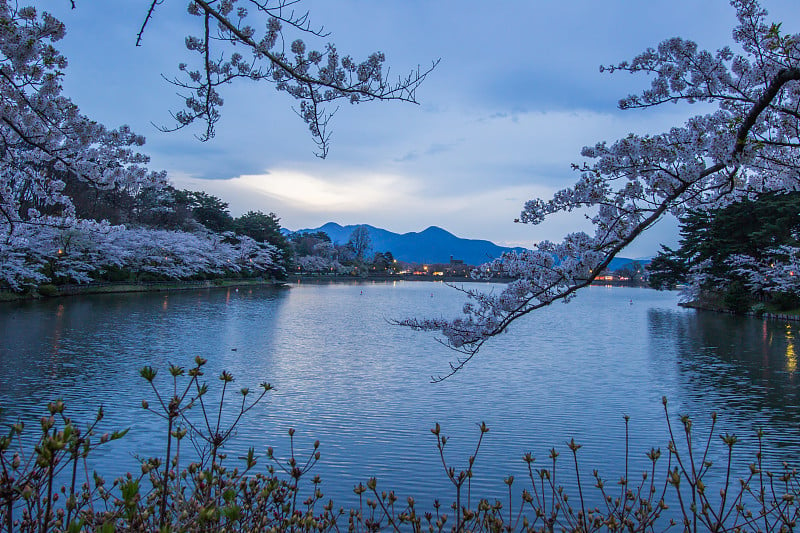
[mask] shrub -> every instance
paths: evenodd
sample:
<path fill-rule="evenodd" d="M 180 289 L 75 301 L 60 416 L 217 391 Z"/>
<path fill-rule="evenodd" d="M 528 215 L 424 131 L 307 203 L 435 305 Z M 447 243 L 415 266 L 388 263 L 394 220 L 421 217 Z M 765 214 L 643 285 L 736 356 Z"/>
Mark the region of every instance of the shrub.
<path fill-rule="evenodd" d="M 455 468 L 445 460 L 446 437 L 438 424 L 432 429 L 444 473 L 453 487 L 452 504 L 443 505 L 436 499 L 431 512 L 420 511 L 413 497 L 401 503 L 392 491 L 380 490 L 374 477 L 354 488 L 360 502 L 353 510 L 335 509 L 332 501 L 323 505 L 319 477 L 307 478 L 320 456 L 318 441 L 306 458 L 294 455 L 294 430 L 289 430 L 291 456 L 280 460 L 269 447 L 267 454 L 270 465 L 259 471 L 253 447 L 242 459 L 241 467 L 229 468 L 224 446 L 245 414 L 261 401 L 272 387 L 263 383 L 258 394 L 241 388 L 230 427 L 221 426 L 222 412 L 230 399 L 233 376 L 223 371 L 221 397 L 212 405 L 206 405 L 207 384 L 200 382 L 204 360 L 198 357 L 190 370 L 171 365 L 165 396 L 156 385 L 157 371 L 147 366 L 140 373 L 153 389 L 154 406 L 143 400 L 142 406 L 165 421 L 165 456 L 142 460 L 141 473 L 129 473 L 109 485 L 96 473 L 92 483 L 78 483 L 77 473 L 85 470 L 87 458 L 97 447 L 123 437 L 124 431 L 100 435 L 96 427 L 103 417 L 102 407 L 86 429 L 67 418 L 63 401 L 52 402 L 40 424 L 41 431 L 34 445 L 24 449 L 21 423 L 6 425 L 8 432 L 0 437 L 0 530 L 25 532 L 132 531 L 372 531 L 612 531 L 792 531 L 800 514 L 800 486 L 797 471 L 785 464 L 779 473 L 764 470 L 760 431 L 758 451 L 747 473 L 738 480 L 730 471 L 737 436 L 719 434 L 724 454 L 709 453 L 718 418 L 714 413 L 707 437 L 692 433 L 692 418 L 682 415 L 676 431 L 671 424 L 665 398 L 663 402 L 669 439 L 666 453 L 654 448 L 647 455 L 651 466 L 640 477 L 628 476 L 628 420 L 625 416 L 625 476 L 609 484 L 594 470 L 592 483 L 602 503 L 589 508 L 581 483 L 579 461 L 580 443 L 568 442 L 567 467 L 577 478 L 577 494 L 571 494 L 558 482 L 565 465 L 556 468 L 561 453 L 552 449 L 540 469 L 530 453 L 523 456 L 528 475 L 518 482 L 512 475 L 502 480 L 508 488 L 507 503 L 472 498 L 470 485 L 476 458 L 489 427 L 481 423 L 477 444 L 464 469 Z M 198 459 L 179 469 L 178 444 L 188 436 L 201 445 Z M 718 455 L 725 470 L 723 486 L 715 491 L 703 484 Z M 193 420 L 188 417 L 192 409 L 201 411 Z M 56 479 L 67 479 L 65 486 L 57 487 Z M 521 494 L 513 489 L 524 483 Z M 672 519 L 664 513 L 672 507 Z"/>
<path fill-rule="evenodd" d="M 723 296 L 723 303 L 726 309 L 736 314 L 743 314 L 750 310 L 751 297 L 749 292 L 742 282 L 738 281 L 734 281 L 729 286 Z"/>
<path fill-rule="evenodd" d="M 800 308 L 800 298 L 797 294 L 786 292 L 777 292 L 772 295 L 771 302 L 779 311 L 785 311 Z"/>
<path fill-rule="evenodd" d="M 59 295 L 59 291 L 57 287 L 52 284 L 43 284 L 38 286 L 37 291 L 41 296 L 48 297 L 54 297 Z"/>
<path fill-rule="evenodd" d="M 763 303 L 759 303 L 753 306 L 752 306 L 751 310 L 754 314 L 757 317 L 761 318 L 767 311 L 767 306 Z"/>

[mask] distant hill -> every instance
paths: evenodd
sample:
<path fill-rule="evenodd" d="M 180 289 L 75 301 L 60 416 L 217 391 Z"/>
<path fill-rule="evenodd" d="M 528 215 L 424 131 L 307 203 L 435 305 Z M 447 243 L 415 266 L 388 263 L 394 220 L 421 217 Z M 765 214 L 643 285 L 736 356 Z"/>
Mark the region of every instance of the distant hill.
<path fill-rule="evenodd" d="M 467 264 L 479 265 L 500 257 L 504 252 L 525 250 L 520 247 L 511 248 L 499 246 L 487 240 L 467 239 L 458 237 L 439 227 L 431 226 L 420 232 L 412 232 L 400 234 L 366 224 L 372 243 L 372 251 L 390 251 L 397 260 L 414 263 L 448 263 L 451 257 L 462 260 Z M 332 221 L 318 228 L 301 229 L 296 231 L 302 233 L 322 231 L 326 233 L 335 244 L 346 244 L 356 225 L 342 226 Z M 611 264 L 612 269 L 618 269 L 634 260 L 616 257 Z"/>
<path fill-rule="evenodd" d="M 651 258 L 637 259 L 624 258 L 620 257 L 616 257 L 609 263 L 609 270 L 615 271 L 624 267 L 634 262 L 635 261 L 639 263 L 644 266 L 648 265 L 651 261 Z"/>
<path fill-rule="evenodd" d="M 468 264 L 479 265 L 500 257 L 505 252 L 513 250 L 522 251 L 524 248 L 511 248 L 498 246 L 490 241 L 460 238 L 439 227 L 432 226 L 420 232 L 412 232 L 400 234 L 365 224 L 369 232 L 373 251 L 390 251 L 396 259 L 407 262 L 418 263 L 448 263 L 451 257 L 462 260 Z M 329 235 L 332 241 L 337 244 L 345 244 L 357 225 L 342 226 L 336 223 L 330 222 L 320 227 L 296 230 L 301 233 L 322 231 Z"/>

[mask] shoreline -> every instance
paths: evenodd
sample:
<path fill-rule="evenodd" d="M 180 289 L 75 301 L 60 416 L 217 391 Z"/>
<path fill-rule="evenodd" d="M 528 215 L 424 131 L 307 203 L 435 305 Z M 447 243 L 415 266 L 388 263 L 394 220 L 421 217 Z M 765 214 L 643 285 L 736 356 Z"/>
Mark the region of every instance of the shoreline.
<path fill-rule="evenodd" d="M 222 278 L 198 281 L 169 281 L 134 283 L 128 282 L 102 282 L 87 284 L 70 284 L 60 285 L 42 284 L 37 290 L 25 292 L 0 291 L 0 303 L 47 299 L 99 294 L 113 294 L 182 291 L 196 289 L 204 289 L 263 286 L 285 287 L 291 284 L 303 284 L 366 283 L 400 281 L 417 282 L 421 281 L 451 283 L 511 283 L 513 278 L 476 279 L 468 276 L 443 276 L 400 274 L 392 274 L 363 276 L 316 274 L 294 274 L 283 280 L 258 278 L 254 279 L 230 279 Z M 638 287 L 638 285 L 602 282 L 592 284 L 599 286 L 615 286 Z"/>
<path fill-rule="evenodd" d="M 739 316 L 744 316 L 752 318 L 758 318 L 776 320 L 783 320 L 796 322 L 800 322 L 800 315 L 796 314 L 771 312 L 766 311 L 758 312 L 750 310 L 744 313 L 738 313 Z M 703 304 L 699 302 L 687 302 L 677 304 L 682 307 L 699 311 L 712 312 L 734 315 L 738 315 L 732 311 L 708 304 Z"/>
<path fill-rule="evenodd" d="M 8 302 L 15 302 L 100 294 L 116 294 L 150 292 L 167 292 L 188 290 L 261 286 L 272 286 L 279 287 L 286 286 L 288 282 L 271 279 L 221 279 L 194 281 L 172 281 L 137 283 L 125 282 L 104 282 L 80 285 L 76 284 L 53 286 L 55 292 L 48 291 L 44 294 L 38 291 L 18 293 L 7 291 L 0 291 L 0 304 Z"/>

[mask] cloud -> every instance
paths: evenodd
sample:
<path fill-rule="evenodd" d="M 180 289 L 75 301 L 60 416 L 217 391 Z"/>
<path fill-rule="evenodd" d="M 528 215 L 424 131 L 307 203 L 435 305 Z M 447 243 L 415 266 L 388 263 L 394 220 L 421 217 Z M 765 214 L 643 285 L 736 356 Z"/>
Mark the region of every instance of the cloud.
<path fill-rule="evenodd" d="M 401 163 L 406 162 L 413 161 L 419 158 L 419 154 L 415 152 L 410 152 L 406 154 L 396 158 L 392 160 L 395 162 Z"/>
<path fill-rule="evenodd" d="M 239 212 L 255 208 L 237 209 L 240 205 L 251 205 L 255 202 L 287 206 L 293 210 L 311 213 L 329 213 L 333 215 L 343 213 L 355 213 L 368 209 L 386 209 L 397 201 L 397 197 L 408 198 L 413 196 L 415 188 L 413 182 L 400 176 L 374 173 L 355 174 L 335 180 L 295 170 L 277 168 L 258 174 L 251 174 L 225 180 L 205 180 L 180 176 L 176 181 L 182 186 L 195 187 L 208 191 L 220 192 L 231 205 L 233 211 Z"/>
<path fill-rule="evenodd" d="M 676 114 L 653 115 L 647 124 L 639 123 L 637 114 L 601 113 L 588 110 L 516 113 L 468 113 L 451 110 L 446 115 L 426 116 L 400 123 L 407 128 L 405 135 L 364 152 L 363 158 L 353 158 L 348 151 L 359 146 L 349 139 L 342 139 L 341 152 L 330 161 L 296 160 L 226 180 L 202 180 L 187 174 L 173 176 L 178 187 L 205 190 L 228 201 L 235 216 L 249 210 L 273 211 L 281 217 L 283 225 L 291 229 L 315 227 L 329 221 L 350 224 L 368 223 L 398 232 L 419 231 L 430 225 L 438 225 L 463 237 L 487 239 L 503 244 L 528 246 L 545 239 L 559 241 L 567 233 L 580 229 L 592 231 L 581 214 L 572 213 L 555 216 L 540 226 L 513 224 L 526 200 L 537 197 L 548 198 L 557 190 L 571 185 L 577 177 L 568 164 L 579 159 L 580 147 L 603 138 L 616 138 L 632 130 L 657 130 L 675 122 Z M 413 156 L 401 162 L 391 156 L 401 148 Z"/>
<path fill-rule="evenodd" d="M 253 209 L 277 212 L 287 227 L 309 227 L 334 219 L 343 223 L 370 223 L 396 230 L 415 231 L 437 224 L 463 236 L 506 242 L 533 242 L 545 238 L 556 240 L 584 222 L 580 215 L 559 215 L 541 226 L 530 227 L 513 223 L 525 200 L 572 185 L 577 178 L 569 163 L 580 162 L 580 147 L 637 133 L 655 133 L 684 122 L 685 116 L 706 111 L 704 107 L 668 106 L 660 109 L 619 112 L 616 99 L 650 84 L 646 76 L 600 74 L 596 66 L 626 59 L 670 36 L 681 35 L 713 49 L 729 42 L 734 11 L 727 4 L 692 0 L 656 0 L 634 3 L 624 0 L 500 4 L 489 10 L 462 0 L 383 2 L 305 0 L 313 19 L 332 31 L 331 39 L 340 51 L 361 59 L 374 50 L 384 50 L 394 77 L 439 57 L 443 60 L 418 91 L 419 106 L 394 101 L 342 106 L 335 119 L 329 160 L 317 161 L 307 126 L 293 113 L 294 99 L 264 84 L 235 83 L 221 88 L 225 104 L 215 139 L 206 144 L 194 140 L 195 128 L 169 134 L 156 131 L 151 123 L 169 123 L 169 112 L 183 103 L 159 74 L 175 75 L 177 62 L 193 59 L 185 50 L 184 36 L 199 28 L 181 5 L 165 2 L 149 25 L 143 47 L 132 46 L 145 12 L 131 3 L 98 2 L 96 7 L 72 9 L 62 0 L 40 0 L 37 4 L 63 18 L 68 27 L 67 38 L 58 43 L 71 61 L 64 80 L 65 90 L 90 117 L 111 126 L 126 122 L 149 139 L 144 151 L 152 155 L 153 169 L 166 168 L 177 186 L 205 190 L 229 202 L 234 215 Z M 796 11 L 796 0 L 767 0 L 774 20 L 789 20 Z M 667 224 L 653 231 L 651 248 L 657 249 L 657 239 L 671 230 Z"/>

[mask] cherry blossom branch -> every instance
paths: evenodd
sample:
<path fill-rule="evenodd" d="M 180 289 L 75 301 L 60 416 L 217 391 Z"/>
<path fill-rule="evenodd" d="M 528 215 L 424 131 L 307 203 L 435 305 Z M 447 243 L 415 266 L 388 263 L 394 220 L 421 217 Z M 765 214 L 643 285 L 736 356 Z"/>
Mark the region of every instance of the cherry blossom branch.
<path fill-rule="evenodd" d="M 682 39 L 671 39 L 637 57 L 633 63 L 610 68 L 657 73 L 651 87 L 640 96 L 631 96 L 621 102 L 621 108 L 656 105 L 668 101 L 718 101 L 718 112 L 690 118 L 684 126 L 656 136 L 638 137 L 633 134 L 610 145 L 603 143 L 583 149 L 582 155 L 596 161 L 591 165 L 572 166 L 582 174 L 575 186 L 558 192 L 550 201 L 534 200 L 527 202 L 519 221 L 538 224 L 551 214 L 589 207 L 598 211 L 590 218 L 596 229 L 594 238 L 582 233 L 569 234 L 562 243 L 540 242 L 533 251 L 508 254 L 473 273 L 480 278 L 490 278 L 497 274 L 515 279 L 498 294 L 484 294 L 474 290 L 465 291 L 470 301 L 466 303 L 461 317 L 452 320 L 411 318 L 394 322 L 418 330 L 440 332 L 440 342 L 464 355 L 450 364 L 450 372 L 431 379 L 440 382 L 462 369 L 489 339 L 507 330 L 514 321 L 556 301 L 568 301 L 581 289 L 591 284 L 621 251 L 668 212 L 679 216 L 688 209 L 716 208 L 766 190 L 795 190 L 800 188 L 800 161 L 795 146 L 800 143 L 800 121 L 795 110 L 800 108 L 800 36 L 780 37 L 776 25 L 768 26 L 760 22 L 765 14 L 754 0 L 738 0 L 734 2 L 741 25 L 733 35 L 758 60 L 752 63 L 724 48 L 713 55 Z M 620 180 L 625 183 L 616 190 L 610 185 Z"/>
<path fill-rule="evenodd" d="M 181 64 L 179 69 L 188 75 L 189 81 L 168 80 L 183 88 L 190 89 L 194 95 L 183 98 L 187 109 L 172 114 L 175 126 L 159 127 L 163 131 L 174 131 L 188 126 L 198 120 L 206 122 L 206 131 L 199 139 L 207 140 L 213 137 L 223 101 L 216 90 L 239 76 L 275 84 L 276 88 L 301 101 L 298 115 L 307 123 L 312 136 L 319 148 L 318 157 L 327 156 L 330 137 L 327 126 L 334 113 L 326 111 L 322 104 L 341 99 L 354 103 L 373 100 L 397 100 L 416 104 L 416 90 L 437 64 L 436 59 L 426 71 L 419 67 L 393 84 L 386 81 L 382 66 L 384 59 L 383 53 L 375 53 L 358 65 L 348 56 L 340 59 L 335 47 L 329 43 L 324 52 L 312 51 L 306 53 L 306 45 L 299 39 L 291 43 L 292 59 L 285 52 L 274 48 L 278 39 L 283 39 L 282 24 L 287 24 L 304 33 L 318 37 L 327 35 L 322 29 L 312 30 L 307 13 L 296 16 L 293 10 L 287 17 L 283 11 L 298 1 L 283 1 L 271 8 L 264 2 L 249 0 L 248 4 L 267 17 L 267 32 L 260 40 L 255 37 L 255 29 L 243 23 L 248 15 L 245 7 L 237 7 L 234 14 L 239 20 L 237 25 L 232 17 L 236 0 L 220 4 L 206 0 L 190 0 L 190 14 L 204 16 L 203 37 L 187 37 L 187 49 L 203 54 L 202 73 L 188 70 L 186 64 Z M 252 61 L 246 62 L 234 47 L 228 60 L 223 56 L 213 62 L 209 55 L 210 43 L 212 39 L 246 46 L 253 55 Z M 137 39 L 138 43 L 155 10 L 164 0 L 153 0 Z M 209 35 L 209 17 L 219 25 L 217 37 Z M 311 68 L 317 68 L 315 75 L 310 72 Z"/>

